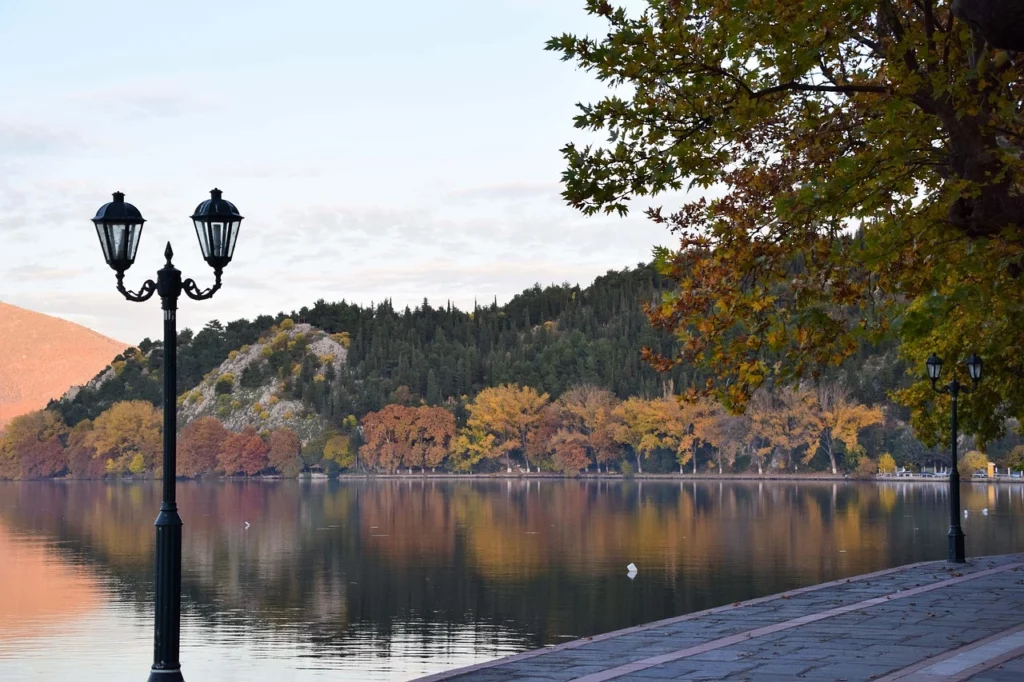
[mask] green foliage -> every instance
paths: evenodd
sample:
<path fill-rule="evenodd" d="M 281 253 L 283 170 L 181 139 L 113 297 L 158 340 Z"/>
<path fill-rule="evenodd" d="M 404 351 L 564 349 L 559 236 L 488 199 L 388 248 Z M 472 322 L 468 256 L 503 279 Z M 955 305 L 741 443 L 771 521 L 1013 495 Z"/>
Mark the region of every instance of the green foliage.
<path fill-rule="evenodd" d="M 951 365 L 976 351 L 992 371 L 971 399 L 962 404 L 961 423 L 983 443 L 1001 437 L 1009 417 L 1024 418 L 1024 396 L 1016 381 L 1024 335 L 1024 59 L 1012 44 L 990 36 L 1020 35 L 1018 3 L 975 0 L 900 2 L 869 0 L 738 2 L 727 0 L 645 0 L 626 9 L 606 0 L 585 0 L 585 11 L 604 25 L 592 38 L 566 34 L 551 39 L 547 47 L 608 87 L 609 92 L 595 102 L 579 104 L 575 124 L 593 142 L 563 147 L 565 200 L 585 213 L 625 213 L 634 199 L 691 189 L 684 205 L 670 215 L 653 206 L 647 215 L 679 236 L 679 248 L 656 250 L 657 270 L 679 286 L 648 310 L 653 323 L 677 336 L 674 352 L 648 354 L 660 368 L 679 362 L 710 372 L 710 383 L 697 387 L 739 410 L 762 384 L 807 381 L 854 355 L 864 345 L 894 338 L 917 383 L 895 395 L 928 446 L 941 441 L 949 423 L 949 400 L 936 400 L 923 373 L 924 358 L 935 351 Z"/>
<path fill-rule="evenodd" d="M 215 395 L 224 395 L 231 394 L 234 389 L 234 375 L 227 373 L 218 378 L 215 384 Z"/>

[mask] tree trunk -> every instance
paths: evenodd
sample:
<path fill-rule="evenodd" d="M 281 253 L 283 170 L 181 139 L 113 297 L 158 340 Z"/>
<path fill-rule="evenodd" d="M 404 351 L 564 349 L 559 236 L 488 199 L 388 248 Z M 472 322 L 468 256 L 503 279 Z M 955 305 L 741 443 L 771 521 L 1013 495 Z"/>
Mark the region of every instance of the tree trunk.
<path fill-rule="evenodd" d="M 722 461 L 721 452 L 722 451 L 718 450 L 718 471 L 719 475 L 722 475 L 723 471 L 722 466 Z"/>
<path fill-rule="evenodd" d="M 637 464 L 637 469 L 638 473 L 642 473 L 642 466 L 640 457 L 639 453 L 635 453 L 635 456 Z"/>

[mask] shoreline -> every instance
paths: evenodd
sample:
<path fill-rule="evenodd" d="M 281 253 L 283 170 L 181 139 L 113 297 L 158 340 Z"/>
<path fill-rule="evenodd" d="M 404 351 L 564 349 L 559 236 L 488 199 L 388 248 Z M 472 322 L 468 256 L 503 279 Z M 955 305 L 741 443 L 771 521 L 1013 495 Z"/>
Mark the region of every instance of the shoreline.
<path fill-rule="evenodd" d="M 332 481 L 413 480 L 447 481 L 500 480 L 533 481 L 640 482 L 748 482 L 867 483 L 879 484 L 890 483 L 920 483 L 948 485 L 948 478 L 916 475 L 859 477 L 816 473 L 812 474 L 766 473 L 761 475 L 748 473 L 728 474 L 701 473 L 635 474 L 628 476 L 617 473 L 587 474 L 567 476 L 551 472 L 531 473 L 513 472 L 474 473 L 430 472 L 388 474 L 370 473 L 350 473 L 321 478 L 306 476 L 287 478 L 279 476 L 227 477 L 218 476 L 193 479 L 178 477 L 178 482 L 243 482 L 270 483 L 282 481 L 294 481 L 319 484 Z M 60 477 L 56 478 L 12 480 L 8 482 L 44 482 L 101 481 L 111 483 L 131 483 L 158 482 L 158 478 L 142 477 L 115 479 L 100 478 L 96 479 Z M 960 484 L 989 485 L 1024 485 L 1024 478 L 1011 478 L 1005 475 L 993 478 L 962 478 Z"/>

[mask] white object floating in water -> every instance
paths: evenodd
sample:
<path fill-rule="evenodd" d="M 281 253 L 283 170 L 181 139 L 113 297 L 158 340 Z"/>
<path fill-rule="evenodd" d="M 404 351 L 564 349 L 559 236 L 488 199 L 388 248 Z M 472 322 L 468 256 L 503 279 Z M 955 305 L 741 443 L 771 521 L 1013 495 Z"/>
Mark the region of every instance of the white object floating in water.
<path fill-rule="evenodd" d="M 964 512 L 964 516 L 967 517 L 968 515 L 968 510 L 965 509 Z"/>
<path fill-rule="evenodd" d="M 635 564 L 631 563 L 627 565 L 627 571 L 631 578 L 632 577 L 637 573 L 637 568 Z"/>
<path fill-rule="evenodd" d="M 986 516 L 989 514 L 987 513 L 989 513 L 987 508 L 983 508 L 982 510 L 982 514 Z"/>
<path fill-rule="evenodd" d="M 247 521 L 245 521 L 245 527 L 247 530 L 250 526 L 250 523 Z"/>

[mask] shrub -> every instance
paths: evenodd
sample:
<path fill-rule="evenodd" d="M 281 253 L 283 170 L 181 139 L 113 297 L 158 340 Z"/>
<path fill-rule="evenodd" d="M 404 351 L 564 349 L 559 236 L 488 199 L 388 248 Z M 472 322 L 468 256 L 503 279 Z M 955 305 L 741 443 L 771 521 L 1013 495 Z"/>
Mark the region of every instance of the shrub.
<path fill-rule="evenodd" d="M 623 461 L 620 466 L 621 473 L 625 476 L 629 478 L 633 477 L 635 473 L 634 467 L 631 463 L 627 461 Z"/>
<path fill-rule="evenodd" d="M 1008 456 L 1006 461 L 1008 467 L 1015 471 L 1024 471 L 1024 445 L 1018 445 L 1012 449 Z"/>
<path fill-rule="evenodd" d="M 988 464 L 988 457 L 983 453 L 975 449 L 964 454 L 960 461 L 958 466 L 959 472 L 962 477 L 971 477 L 975 471 L 984 470 L 987 472 Z"/>
<path fill-rule="evenodd" d="M 279 328 L 283 330 L 288 330 L 293 329 L 295 325 L 294 321 L 290 318 L 286 318 L 280 323 Z"/>
<path fill-rule="evenodd" d="M 217 378 L 215 385 L 215 393 L 218 395 L 232 394 L 234 387 L 234 375 L 227 373 Z"/>
<path fill-rule="evenodd" d="M 868 457 L 861 457 L 854 472 L 857 478 L 867 478 L 873 476 L 878 470 L 878 464 Z"/>
<path fill-rule="evenodd" d="M 237 350 L 233 350 L 229 352 L 228 357 L 229 360 L 234 360 L 238 357 L 239 353 Z"/>

